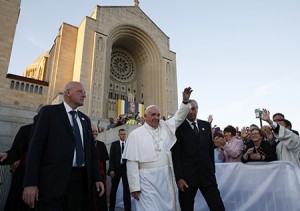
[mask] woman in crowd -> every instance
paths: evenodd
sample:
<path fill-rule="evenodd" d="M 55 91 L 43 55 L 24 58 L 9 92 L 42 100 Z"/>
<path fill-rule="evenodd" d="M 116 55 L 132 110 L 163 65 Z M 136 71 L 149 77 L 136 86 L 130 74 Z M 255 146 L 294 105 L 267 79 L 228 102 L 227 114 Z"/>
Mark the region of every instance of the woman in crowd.
<path fill-rule="evenodd" d="M 261 129 L 255 128 L 253 129 L 252 129 L 250 134 L 251 138 L 251 140 L 246 143 L 246 147 L 243 151 L 243 155 L 241 159 L 243 163 L 249 162 L 266 161 L 273 161 L 277 159 L 275 150 L 268 141 L 265 141 L 264 138 L 265 134 L 264 133 Z"/>
<path fill-rule="evenodd" d="M 218 157 L 220 161 L 221 160 L 225 160 L 225 162 L 241 162 L 242 150 L 243 152 L 244 146 L 243 141 L 237 138 L 236 135 L 236 130 L 233 126 L 229 125 L 224 130 L 224 136 L 227 141 L 224 145 L 220 148 Z"/>
<path fill-rule="evenodd" d="M 217 132 L 213 134 L 213 138 L 214 144 L 216 148 L 214 150 L 214 157 L 215 163 L 222 163 L 224 162 L 224 158 L 223 160 L 220 160 L 218 157 L 219 154 L 221 149 L 220 148 L 225 145 L 226 141 L 223 134 L 221 132 Z"/>
<path fill-rule="evenodd" d="M 259 129 L 259 127 L 257 125 L 253 124 L 251 124 L 250 127 L 243 127 L 241 131 L 241 139 L 243 140 L 244 144 L 251 140 L 251 135 L 250 131 L 253 131 L 251 130 L 255 128 Z"/>

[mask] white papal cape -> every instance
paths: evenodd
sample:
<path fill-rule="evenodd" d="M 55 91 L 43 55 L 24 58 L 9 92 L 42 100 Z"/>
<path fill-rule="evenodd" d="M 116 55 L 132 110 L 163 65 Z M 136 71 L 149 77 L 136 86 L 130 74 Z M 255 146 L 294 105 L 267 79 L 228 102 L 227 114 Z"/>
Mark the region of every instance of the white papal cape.
<path fill-rule="evenodd" d="M 176 193 L 176 185 L 173 172 L 173 168 L 170 149 L 176 141 L 175 130 L 185 119 L 190 110 L 190 104 L 182 104 L 173 117 L 166 121 L 160 120 L 159 126 L 155 129 L 151 127 L 146 123 L 142 126 L 136 129 L 129 134 L 123 154 L 123 158 L 127 160 L 127 172 L 130 192 L 141 191 L 139 200 L 135 200 L 136 209 L 139 211 L 148 211 L 152 210 L 157 211 L 175 211 L 180 210 Z"/>
<path fill-rule="evenodd" d="M 279 132 L 277 135 L 275 132 L 275 137 L 280 141 L 277 146 L 276 149 L 277 156 L 278 160 L 290 161 L 292 162 L 300 168 L 300 137 L 284 127 L 280 125 Z"/>

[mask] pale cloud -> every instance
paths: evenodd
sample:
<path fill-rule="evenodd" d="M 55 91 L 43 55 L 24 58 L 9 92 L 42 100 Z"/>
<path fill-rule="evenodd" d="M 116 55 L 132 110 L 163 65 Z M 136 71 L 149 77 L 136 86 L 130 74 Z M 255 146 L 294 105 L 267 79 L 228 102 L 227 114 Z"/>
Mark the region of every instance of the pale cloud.
<path fill-rule="evenodd" d="M 255 88 L 254 92 L 255 96 L 262 96 L 266 95 L 271 91 L 271 87 L 267 85 L 265 85 Z"/>
<path fill-rule="evenodd" d="M 37 38 L 37 34 L 35 33 L 36 34 L 32 33 L 28 33 L 25 37 L 25 39 L 29 41 L 31 44 L 37 48 L 42 50 L 41 52 L 45 50 L 47 50 L 47 48 L 49 48 L 46 43 L 46 42 L 41 39 L 42 38 Z"/>

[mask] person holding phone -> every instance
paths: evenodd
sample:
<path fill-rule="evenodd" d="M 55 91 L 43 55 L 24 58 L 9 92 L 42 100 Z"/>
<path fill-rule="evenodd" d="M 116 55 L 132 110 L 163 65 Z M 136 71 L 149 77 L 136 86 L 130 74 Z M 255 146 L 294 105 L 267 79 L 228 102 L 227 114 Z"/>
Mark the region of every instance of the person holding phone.
<path fill-rule="evenodd" d="M 276 152 L 275 150 L 269 142 L 264 140 L 265 134 L 264 136 L 264 132 L 261 129 L 255 128 L 251 130 L 251 139 L 250 141 L 246 143 L 246 147 L 243 151 L 243 155 L 241 159 L 243 163 L 251 162 L 264 161 L 273 161 L 277 159 Z"/>

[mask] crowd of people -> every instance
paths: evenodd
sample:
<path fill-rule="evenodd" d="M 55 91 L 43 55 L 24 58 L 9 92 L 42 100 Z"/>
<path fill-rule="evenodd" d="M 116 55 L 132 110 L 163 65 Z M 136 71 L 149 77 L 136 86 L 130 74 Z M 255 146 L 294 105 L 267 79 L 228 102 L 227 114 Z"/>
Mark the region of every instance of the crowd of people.
<path fill-rule="evenodd" d="M 136 113 L 128 113 L 119 115 L 116 119 L 115 119 L 111 117 L 109 119 L 109 126 L 108 124 L 106 130 L 117 127 L 123 125 L 127 124 L 136 125 L 143 125 L 144 123 L 144 118 L 142 117 L 140 117 L 139 112 L 134 112 Z"/>
<path fill-rule="evenodd" d="M 219 163 L 222 162 L 242 162 L 244 163 L 249 162 L 270 161 L 281 160 L 290 161 L 299 167 L 300 152 L 298 152 L 300 148 L 300 144 L 296 138 L 292 139 L 283 139 L 282 136 L 286 137 L 279 132 L 279 127 L 284 128 L 292 132 L 292 134 L 298 137 L 299 133 L 291 128 L 291 122 L 285 119 L 283 114 L 279 113 L 274 114 L 271 121 L 268 111 L 264 109 L 260 118 L 270 124 L 269 125 L 265 125 L 260 128 L 257 125 L 253 124 L 248 127 L 243 127 L 241 131 L 239 131 L 231 125 L 227 126 L 223 131 L 216 127 L 212 127 L 213 139 L 215 146 L 215 162 Z"/>
<path fill-rule="evenodd" d="M 198 109 L 197 101 L 189 98 L 193 90 L 189 87 L 185 88 L 182 93 L 182 103 L 180 107 L 172 117 L 168 119 L 161 117 L 160 108 L 154 104 L 147 107 L 143 119 L 138 112 L 118 116 L 117 119 L 110 118 L 107 130 L 126 124 L 135 124 L 140 126 L 127 135 L 125 129 L 118 129 L 118 135 L 119 139 L 112 143 L 109 154 L 105 144 L 97 139 L 99 128 L 91 123 L 89 117 L 79 111 L 78 107 L 83 106 L 86 93 L 82 84 L 72 81 L 66 84 L 64 91 L 64 102 L 60 104 L 43 106 L 34 119 L 34 123 L 26 126 L 21 127 L 9 151 L 0 153 L 0 165 L 10 165 L 13 173 L 13 178 L 10 192 L 5 205 L 5 210 L 114 210 L 116 205 L 116 194 L 120 180 L 122 179 L 124 206 L 125 210 L 131 210 L 131 195 L 134 199 L 136 210 L 193 211 L 196 193 L 200 190 L 210 210 L 226 210 L 220 193 L 215 175 L 215 163 L 222 162 L 262 162 L 280 160 L 290 161 L 300 168 L 300 142 L 299 133 L 292 129 L 292 124 L 280 113 L 274 114 L 271 119 L 269 111 L 264 108 L 259 117 L 268 124 L 260 128 L 254 124 L 239 131 L 236 127 L 229 125 L 222 130 L 218 126 L 211 127 L 213 119 L 211 114 L 207 121 L 197 119 Z M 111 189 L 109 194 L 107 186 L 107 175 L 111 177 Z M 109 162 L 108 169 L 105 165 Z"/>

